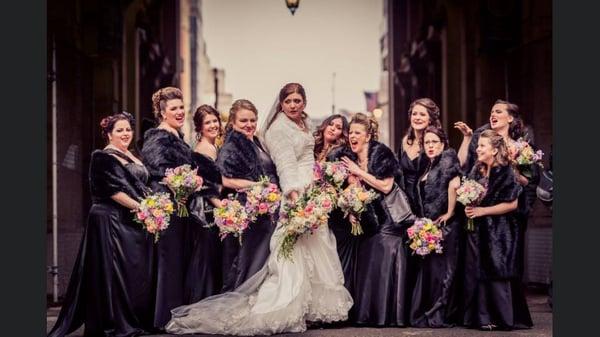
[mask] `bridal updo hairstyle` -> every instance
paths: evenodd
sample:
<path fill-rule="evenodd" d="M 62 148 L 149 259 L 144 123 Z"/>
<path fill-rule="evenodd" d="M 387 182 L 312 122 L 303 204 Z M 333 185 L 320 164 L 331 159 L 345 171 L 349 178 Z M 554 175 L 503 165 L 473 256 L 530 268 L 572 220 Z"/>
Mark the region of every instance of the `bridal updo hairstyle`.
<path fill-rule="evenodd" d="M 166 108 L 166 104 L 168 100 L 178 99 L 183 100 L 183 96 L 182 92 L 179 88 L 173 87 L 167 87 L 157 90 L 152 96 L 152 105 L 153 113 L 157 121 L 161 123 L 163 116 L 162 118 L 161 112 Z"/>

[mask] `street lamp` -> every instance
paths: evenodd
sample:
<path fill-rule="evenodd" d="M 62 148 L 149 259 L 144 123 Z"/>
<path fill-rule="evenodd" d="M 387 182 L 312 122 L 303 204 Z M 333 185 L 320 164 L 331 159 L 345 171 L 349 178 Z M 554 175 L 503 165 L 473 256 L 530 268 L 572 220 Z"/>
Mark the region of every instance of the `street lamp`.
<path fill-rule="evenodd" d="M 377 108 L 372 111 L 374 117 L 378 120 L 382 117 L 383 113 L 383 110 L 379 108 Z"/>
<path fill-rule="evenodd" d="M 287 8 L 289 9 L 292 15 L 294 15 L 295 12 L 299 5 L 299 0 L 285 0 Z"/>

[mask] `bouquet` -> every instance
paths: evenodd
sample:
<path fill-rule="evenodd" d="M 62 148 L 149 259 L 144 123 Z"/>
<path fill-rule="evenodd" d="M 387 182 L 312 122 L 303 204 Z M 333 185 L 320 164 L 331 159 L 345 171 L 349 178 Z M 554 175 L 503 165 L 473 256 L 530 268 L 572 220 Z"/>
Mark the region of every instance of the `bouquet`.
<path fill-rule="evenodd" d="M 534 164 L 539 165 L 543 170 L 543 165 L 542 161 L 543 153 L 541 150 L 534 151 L 530 144 L 523 138 L 519 138 L 514 144 L 514 145 L 510 151 L 512 161 L 517 165 L 521 167 L 522 174 L 528 178 L 532 178 L 532 173 L 529 167 Z"/>
<path fill-rule="evenodd" d="M 173 168 L 167 168 L 162 182 L 161 183 L 168 186 L 173 191 L 175 200 L 177 202 L 178 210 L 178 216 L 183 217 L 187 217 L 189 214 L 184 201 L 198 188 L 202 186 L 203 182 L 202 178 L 197 173 L 197 169 L 192 170 L 190 164 L 186 164 Z"/>
<path fill-rule="evenodd" d="M 335 162 L 315 162 L 313 170 L 314 179 L 317 183 L 322 184 L 329 184 L 338 189 L 339 189 L 349 174 L 347 169 L 342 162 L 337 161 Z"/>
<path fill-rule="evenodd" d="M 246 202 L 245 207 L 251 221 L 255 221 L 259 215 L 270 214 L 271 216 L 276 213 L 279 207 L 281 199 L 281 193 L 277 185 L 270 182 L 268 177 L 262 176 L 257 184 L 251 187 L 240 191 L 246 193 Z"/>
<path fill-rule="evenodd" d="M 344 213 L 344 217 L 348 217 L 350 215 L 349 219 L 352 225 L 351 232 L 354 235 L 359 235 L 364 233 L 360 224 L 360 216 L 366 209 L 367 205 L 377 198 L 378 194 L 374 191 L 365 189 L 364 185 L 357 183 L 359 184 L 351 184 L 340 193 L 337 205 Z"/>
<path fill-rule="evenodd" d="M 475 206 L 479 204 L 485 195 L 486 191 L 486 188 L 474 180 L 463 177 L 461 183 L 460 187 L 456 190 L 457 196 L 457 201 L 466 206 Z M 474 230 L 474 226 L 473 219 L 469 217 L 467 224 L 467 230 L 472 231 Z"/>
<path fill-rule="evenodd" d="M 319 186 L 310 185 L 302 194 L 294 204 L 288 205 L 281 213 L 280 220 L 283 227 L 284 225 L 284 235 L 279 249 L 278 256 L 291 259 L 294 246 L 300 236 L 306 233 L 312 233 L 322 225 L 326 225 L 329 217 L 329 213 L 332 209 L 334 205 L 331 194 Z"/>
<path fill-rule="evenodd" d="M 242 240 L 242 235 L 244 231 L 248 226 L 250 219 L 245 207 L 231 195 L 226 199 L 221 200 L 221 207 L 214 208 L 213 212 L 215 224 L 219 227 L 219 235 L 222 241 L 227 235 L 231 234 L 239 239 L 240 245 Z"/>
<path fill-rule="evenodd" d="M 439 227 L 435 225 L 431 219 L 425 218 L 421 218 L 416 220 L 412 226 L 407 229 L 407 233 L 409 238 L 409 247 L 413 250 L 413 254 L 419 255 L 423 257 L 434 251 L 439 254 L 443 253 L 443 248 L 441 242 L 443 239 L 443 234 Z"/>
<path fill-rule="evenodd" d="M 142 224 L 146 231 L 155 236 L 154 242 L 158 241 L 161 232 L 168 228 L 170 219 L 170 215 L 174 212 L 174 206 L 168 193 L 161 192 L 148 196 L 141 201 L 140 206 L 135 212 L 134 221 Z"/>

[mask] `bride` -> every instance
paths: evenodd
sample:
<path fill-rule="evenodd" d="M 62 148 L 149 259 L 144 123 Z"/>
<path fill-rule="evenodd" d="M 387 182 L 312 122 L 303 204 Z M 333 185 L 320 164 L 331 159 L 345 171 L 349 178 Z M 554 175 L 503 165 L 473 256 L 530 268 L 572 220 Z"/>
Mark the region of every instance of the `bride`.
<path fill-rule="evenodd" d="M 172 318 L 166 326 L 166 332 L 177 334 L 198 333 L 240 335 L 266 335 L 287 332 L 302 332 L 306 330 L 306 322 L 330 322 L 346 320 L 353 300 L 344 286 L 344 278 L 336 249 L 335 239 L 327 226 L 321 226 L 314 234 L 300 237 L 295 245 L 291 259 L 279 258 L 277 252 L 285 231 L 279 223 L 270 241 L 270 256 L 262 269 L 233 291 L 207 298 L 199 302 L 173 309 Z M 280 90 L 278 102 L 267 117 L 263 131 L 265 144 L 276 166 L 282 190 L 289 202 L 295 202 L 304 188 L 312 182 L 314 158 L 313 150 L 314 140 L 310 132 L 310 121 L 304 110 L 306 99 L 304 88 L 298 83 L 288 83 Z"/>

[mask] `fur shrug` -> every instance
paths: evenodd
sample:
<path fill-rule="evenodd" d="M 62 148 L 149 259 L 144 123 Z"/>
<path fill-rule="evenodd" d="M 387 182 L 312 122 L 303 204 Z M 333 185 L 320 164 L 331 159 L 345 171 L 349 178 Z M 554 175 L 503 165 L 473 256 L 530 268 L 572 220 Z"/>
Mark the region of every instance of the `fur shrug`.
<path fill-rule="evenodd" d="M 92 153 L 89 172 L 89 177 L 91 194 L 94 202 L 105 201 L 118 192 L 122 192 L 134 199 L 141 200 L 148 190 L 147 186 L 135 176 L 117 159 L 113 156 L 101 150 L 97 150 Z"/>
<path fill-rule="evenodd" d="M 416 190 L 417 192 L 419 208 L 418 213 L 420 217 L 426 217 L 435 220 L 440 216 L 447 212 L 448 204 L 448 186 L 451 180 L 456 177 L 461 175 L 459 161 L 456 153 L 454 149 L 445 150 L 431 162 L 431 165 L 424 188 L 424 193 L 421 193 L 421 189 L 417 186 Z"/>
<path fill-rule="evenodd" d="M 227 135 L 223 145 L 220 150 L 217 157 L 216 164 L 223 176 L 230 178 L 236 178 L 257 181 L 262 174 L 264 174 L 258 155 L 256 147 L 258 143 L 258 139 L 254 136 L 254 142 L 250 140 L 243 134 L 234 130 L 230 130 Z"/>
<path fill-rule="evenodd" d="M 505 214 L 480 217 L 474 219 L 476 230 L 472 235 L 476 235 L 478 243 L 480 256 L 480 276 L 484 279 L 504 279 L 518 277 L 519 260 L 517 254 L 520 231 L 516 216 L 516 210 Z M 496 166 L 491 169 L 488 181 L 487 193 L 480 204 L 481 207 L 487 207 L 517 199 L 522 189 L 516 181 L 512 166 Z M 479 181 L 482 176 L 476 166 L 468 177 Z"/>
<path fill-rule="evenodd" d="M 167 168 L 174 168 L 186 164 L 194 166 L 191 156 L 192 151 L 188 144 L 184 142 L 181 136 L 179 137 L 166 130 L 156 128 L 146 131 L 144 137 L 144 142 L 142 152 L 143 161 L 149 172 L 151 181 L 160 181 L 164 176 Z"/>

